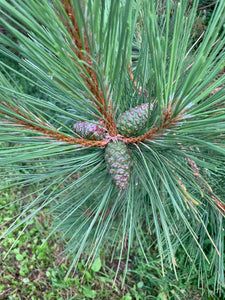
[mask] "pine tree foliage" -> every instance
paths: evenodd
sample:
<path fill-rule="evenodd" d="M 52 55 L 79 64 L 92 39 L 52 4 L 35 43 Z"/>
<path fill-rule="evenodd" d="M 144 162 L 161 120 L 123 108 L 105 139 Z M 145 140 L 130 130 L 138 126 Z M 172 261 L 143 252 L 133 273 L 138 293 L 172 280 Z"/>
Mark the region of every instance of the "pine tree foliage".
<path fill-rule="evenodd" d="M 73 257 L 73 262 L 69 271 L 73 270 L 81 256 L 85 256 L 88 266 L 104 245 L 121 249 L 120 260 L 126 243 L 127 262 L 134 240 L 139 241 L 142 248 L 142 241 L 148 239 L 159 253 L 163 273 L 165 263 L 176 271 L 181 265 L 189 263 L 199 269 L 199 274 L 210 272 L 215 274 L 215 289 L 220 289 L 224 284 L 224 216 L 225 126 L 225 75 L 221 73 L 224 67 L 225 55 L 224 45 L 225 1 L 218 1 L 207 30 L 197 41 L 192 40 L 192 32 L 198 1 L 182 1 L 126 0 L 120 1 L 80 0 L 0 0 L 0 25 L 7 34 L 0 33 L 0 55 L 15 61 L 25 72 L 20 72 L 6 64 L 4 58 L 0 63 L 0 141 L 1 189 L 12 186 L 36 186 L 36 193 L 27 194 L 20 199 L 22 210 L 11 222 L 2 238 L 31 218 L 44 207 L 48 207 L 54 219 L 52 233 L 60 231 L 65 241 L 67 253 Z M 129 173 L 125 173 L 125 184 L 117 177 L 124 174 L 109 174 L 115 172 L 126 172 L 115 167 L 118 163 L 117 156 L 121 159 L 123 148 Z M 39 90 L 39 95 L 24 91 L 12 75 L 25 78 L 29 87 Z M 185 254 L 183 262 L 177 261 L 177 254 L 181 251 Z M 120 127 L 121 118 L 124 126 L 131 129 L 124 132 Z M 96 130 L 103 128 L 104 135 L 97 135 Z M 114 160 L 114 167 L 109 161 L 109 157 Z M 99 137 L 93 138 L 92 132 Z"/>

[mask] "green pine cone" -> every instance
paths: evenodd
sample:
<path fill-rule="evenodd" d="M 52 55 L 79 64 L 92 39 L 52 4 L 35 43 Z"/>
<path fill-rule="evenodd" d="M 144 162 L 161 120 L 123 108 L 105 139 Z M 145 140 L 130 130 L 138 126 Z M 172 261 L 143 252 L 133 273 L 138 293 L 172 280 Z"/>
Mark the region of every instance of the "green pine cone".
<path fill-rule="evenodd" d="M 129 154 L 128 149 L 125 143 L 121 141 L 117 141 L 115 142 L 110 142 L 107 146 L 105 152 L 105 159 L 107 168 L 115 183 L 120 189 L 124 189 L 129 185 L 129 181 L 131 162 L 131 158 Z"/>
<path fill-rule="evenodd" d="M 116 126 L 119 134 L 124 135 L 122 136 L 128 137 L 135 136 L 138 132 L 139 131 L 145 127 L 147 119 L 148 119 L 149 115 L 149 103 L 145 103 L 141 105 L 126 111 L 119 116 L 117 120 Z"/>
<path fill-rule="evenodd" d="M 73 127 L 74 131 L 75 132 L 81 136 L 83 138 L 91 140 L 100 140 L 104 139 L 106 134 L 106 130 L 102 126 L 95 123 L 84 121 L 80 121 L 76 123 L 75 123 Z"/>

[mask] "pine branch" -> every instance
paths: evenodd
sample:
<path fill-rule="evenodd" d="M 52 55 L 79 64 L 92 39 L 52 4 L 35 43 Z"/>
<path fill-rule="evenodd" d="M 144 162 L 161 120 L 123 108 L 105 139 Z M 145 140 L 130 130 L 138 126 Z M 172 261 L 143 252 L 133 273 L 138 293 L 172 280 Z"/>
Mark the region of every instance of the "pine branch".
<path fill-rule="evenodd" d="M 17 125 L 24 126 L 25 130 L 29 129 L 31 130 L 45 135 L 45 138 L 48 138 L 56 140 L 62 142 L 72 144 L 79 144 L 86 147 L 102 147 L 106 145 L 108 143 L 105 140 L 99 141 L 88 140 L 83 138 L 76 138 L 60 133 L 59 133 L 57 129 L 51 126 L 39 118 L 33 115 L 33 117 L 36 119 L 34 120 L 30 117 L 28 113 L 17 104 L 17 107 L 20 107 L 20 111 L 18 108 L 14 107 L 9 103 L 5 102 L 7 103 L 1 103 L 2 108 L 3 107 L 10 108 L 11 112 L 15 113 L 15 115 L 11 114 L 8 113 L 0 110 L 0 114 L 1 113 L 15 120 L 16 124 L 14 125 Z"/>
<path fill-rule="evenodd" d="M 79 28 L 76 14 L 70 0 L 63 0 L 63 6 L 70 20 L 71 24 L 66 20 L 59 16 L 70 33 L 72 39 L 76 48 L 73 47 L 73 50 L 81 62 L 82 61 L 87 63 L 83 65 L 85 72 L 81 72 L 81 76 L 83 77 L 86 82 L 86 86 L 93 95 L 91 99 L 97 108 L 100 113 L 103 117 L 102 121 L 103 121 L 108 131 L 109 135 L 113 137 L 117 135 L 117 131 L 114 120 L 115 116 L 112 105 L 111 101 L 108 102 L 108 105 L 106 104 L 105 97 L 108 93 L 107 94 L 108 87 L 104 85 L 105 91 L 102 91 L 103 87 L 99 85 L 98 77 L 94 69 L 94 65 L 89 44 L 89 37 L 87 36 L 87 32 L 83 29 Z M 91 35 L 91 32 L 88 33 Z"/>

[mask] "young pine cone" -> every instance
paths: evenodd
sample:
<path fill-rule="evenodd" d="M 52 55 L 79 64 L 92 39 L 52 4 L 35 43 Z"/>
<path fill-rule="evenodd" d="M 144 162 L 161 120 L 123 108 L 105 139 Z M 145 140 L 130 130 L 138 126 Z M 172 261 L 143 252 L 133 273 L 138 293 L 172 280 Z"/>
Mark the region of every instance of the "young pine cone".
<path fill-rule="evenodd" d="M 128 149 L 125 143 L 121 141 L 112 141 L 106 146 L 105 153 L 105 158 L 107 169 L 108 169 L 111 176 L 116 185 L 121 189 L 125 189 L 129 184 L 129 180 L 131 163 L 131 158 L 129 154 Z"/>
<path fill-rule="evenodd" d="M 148 118 L 150 113 L 149 112 L 149 103 L 144 103 L 144 104 L 137 106 L 136 107 L 126 111 L 119 116 L 117 120 L 116 126 L 119 134 L 124 135 L 122 136 L 128 137 L 135 136 L 138 132 L 139 131 L 145 127 Z"/>
<path fill-rule="evenodd" d="M 75 133 L 79 134 L 81 137 L 90 140 L 101 140 L 105 138 L 106 133 L 106 129 L 102 126 L 98 124 L 90 122 L 84 121 L 78 121 L 78 122 L 74 124 L 73 128 Z"/>

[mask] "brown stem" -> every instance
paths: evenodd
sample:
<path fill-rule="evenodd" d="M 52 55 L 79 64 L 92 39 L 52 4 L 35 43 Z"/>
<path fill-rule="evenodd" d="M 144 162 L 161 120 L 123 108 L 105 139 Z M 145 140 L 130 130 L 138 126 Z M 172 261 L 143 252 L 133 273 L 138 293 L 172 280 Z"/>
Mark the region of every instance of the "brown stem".
<path fill-rule="evenodd" d="M 164 112 L 164 117 L 163 122 L 160 123 L 158 127 L 153 127 L 147 132 L 140 136 L 134 137 L 123 138 L 123 141 L 126 143 L 138 143 L 152 139 L 158 138 L 164 134 L 165 134 L 165 132 L 179 121 L 182 120 L 182 116 L 183 112 L 182 112 L 178 115 L 175 117 L 171 119 L 174 108 L 174 106 L 169 106 L 168 110 Z"/>
<path fill-rule="evenodd" d="M 205 6 L 197 8 L 199 9 L 197 10 L 203 10 L 210 7 L 215 5 L 217 2 L 218 1 L 214 1 L 214 2 Z"/>
<path fill-rule="evenodd" d="M 2 106 L 7 106 L 19 116 L 22 118 L 20 118 L 13 115 L 10 115 L 4 112 L 0 112 L 8 116 L 12 119 L 18 124 L 34 131 L 37 132 L 44 134 L 46 138 L 51 138 L 55 140 L 72 144 L 78 144 L 82 145 L 86 147 L 104 147 L 108 142 L 107 140 L 103 140 L 97 141 L 93 140 L 89 140 L 82 138 L 77 138 L 73 137 L 63 134 L 59 133 L 56 128 L 53 128 L 49 126 L 49 125 L 39 118 L 37 124 L 37 121 L 33 121 L 29 116 L 29 115 L 24 112 L 22 112 L 16 108 L 9 104 L 3 104 L 2 102 Z"/>
<path fill-rule="evenodd" d="M 91 92 L 95 97 L 89 97 L 91 101 L 93 101 L 96 107 L 103 117 L 102 121 L 103 121 L 105 126 L 109 133 L 113 137 L 118 134 L 114 120 L 114 116 L 113 109 L 110 102 L 107 106 L 105 99 L 104 93 L 101 86 L 99 85 L 97 75 L 93 68 L 93 62 L 91 58 L 90 48 L 89 46 L 88 39 L 86 33 L 82 33 L 83 41 L 82 43 L 80 30 L 78 26 L 76 18 L 76 14 L 73 9 L 73 7 L 70 0 L 63 0 L 63 6 L 73 26 L 71 29 L 71 25 L 64 19 L 62 20 L 66 28 L 67 28 L 76 47 L 72 47 L 72 49 L 80 60 L 87 62 L 87 64 L 83 66 L 86 72 L 81 71 L 81 75 L 84 79 L 86 81 L 86 85 Z"/>
<path fill-rule="evenodd" d="M 160 131 L 160 127 L 156 128 L 152 128 L 146 133 L 140 136 L 134 137 L 123 138 L 123 141 L 126 143 L 139 143 L 146 140 L 149 140 Z"/>
<path fill-rule="evenodd" d="M 35 125 L 24 122 L 20 122 L 25 124 L 22 124 L 26 126 L 26 127 L 39 132 L 45 134 L 46 137 L 52 138 L 56 140 L 72 144 L 78 144 L 82 145 L 86 147 L 104 147 L 107 143 L 107 141 L 105 140 L 98 141 L 83 139 L 85 138 L 76 138 L 62 134 L 52 130 L 44 128 L 40 126 Z"/>

